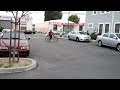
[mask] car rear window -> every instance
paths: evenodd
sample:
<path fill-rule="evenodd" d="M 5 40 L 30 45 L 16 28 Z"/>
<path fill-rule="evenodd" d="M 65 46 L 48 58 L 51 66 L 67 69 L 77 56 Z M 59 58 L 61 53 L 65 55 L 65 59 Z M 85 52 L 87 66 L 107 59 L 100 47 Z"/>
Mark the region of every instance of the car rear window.
<path fill-rule="evenodd" d="M 2 38 L 5 39 L 10 39 L 10 32 L 6 32 L 8 33 L 4 33 Z M 20 39 L 21 39 L 25 40 L 26 38 L 24 34 L 25 33 L 20 33 Z M 15 34 L 13 31 L 12 33 L 12 38 L 14 38 L 14 34 Z M 18 37 L 18 33 L 16 33 L 16 37 L 17 39 Z"/>
<path fill-rule="evenodd" d="M 110 35 L 108 34 L 104 34 L 103 37 L 108 37 Z"/>

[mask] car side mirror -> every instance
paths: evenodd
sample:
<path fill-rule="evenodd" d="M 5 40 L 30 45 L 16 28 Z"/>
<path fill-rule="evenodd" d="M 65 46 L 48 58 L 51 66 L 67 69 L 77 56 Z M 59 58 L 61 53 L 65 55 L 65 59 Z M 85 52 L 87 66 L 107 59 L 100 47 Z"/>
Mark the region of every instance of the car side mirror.
<path fill-rule="evenodd" d="M 117 37 L 113 37 L 113 39 L 117 40 Z"/>
<path fill-rule="evenodd" d="M 30 38 L 27 39 L 30 40 Z"/>

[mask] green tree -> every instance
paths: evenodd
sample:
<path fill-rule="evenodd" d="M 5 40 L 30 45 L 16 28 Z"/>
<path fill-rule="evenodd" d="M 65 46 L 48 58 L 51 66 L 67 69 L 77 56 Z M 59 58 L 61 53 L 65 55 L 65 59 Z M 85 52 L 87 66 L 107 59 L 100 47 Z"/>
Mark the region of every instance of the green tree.
<path fill-rule="evenodd" d="M 76 15 L 72 15 L 67 19 L 70 21 L 74 22 L 75 23 L 79 23 L 80 18 Z"/>
<path fill-rule="evenodd" d="M 45 16 L 44 21 L 55 20 L 57 19 L 61 19 L 62 17 L 62 11 L 45 11 Z"/>

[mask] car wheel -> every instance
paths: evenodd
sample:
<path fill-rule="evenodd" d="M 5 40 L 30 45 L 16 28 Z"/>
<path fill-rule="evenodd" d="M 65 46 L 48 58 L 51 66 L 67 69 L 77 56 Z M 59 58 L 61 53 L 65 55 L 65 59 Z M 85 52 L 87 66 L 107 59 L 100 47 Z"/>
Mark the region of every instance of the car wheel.
<path fill-rule="evenodd" d="M 120 53 L 120 44 L 117 45 L 117 49 Z"/>
<path fill-rule="evenodd" d="M 77 36 L 76 41 L 79 42 L 79 38 Z"/>
<path fill-rule="evenodd" d="M 70 36 L 68 36 L 69 41 L 70 40 Z"/>
<path fill-rule="evenodd" d="M 98 46 L 100 46 L 101 48 L 102 44 L 102 41 L 100 41 L 102 40 L 98 41 Z"/>

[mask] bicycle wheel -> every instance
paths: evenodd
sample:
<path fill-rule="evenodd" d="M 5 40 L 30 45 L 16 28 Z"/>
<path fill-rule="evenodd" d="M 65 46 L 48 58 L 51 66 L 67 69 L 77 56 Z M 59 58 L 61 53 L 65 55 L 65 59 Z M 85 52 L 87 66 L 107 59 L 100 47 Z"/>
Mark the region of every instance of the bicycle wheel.
<path fill-rule="evenodd" d="M 45 41 L 49 42 L 50 41 L 50 37 L 48 36 L 46 36 L 45 39 Z"/>
<path fill-rule="evenodd" d="M 53 37 L 53 41 L 56 42 L 58 41 L 58 38 L 57 37 Z"/>

